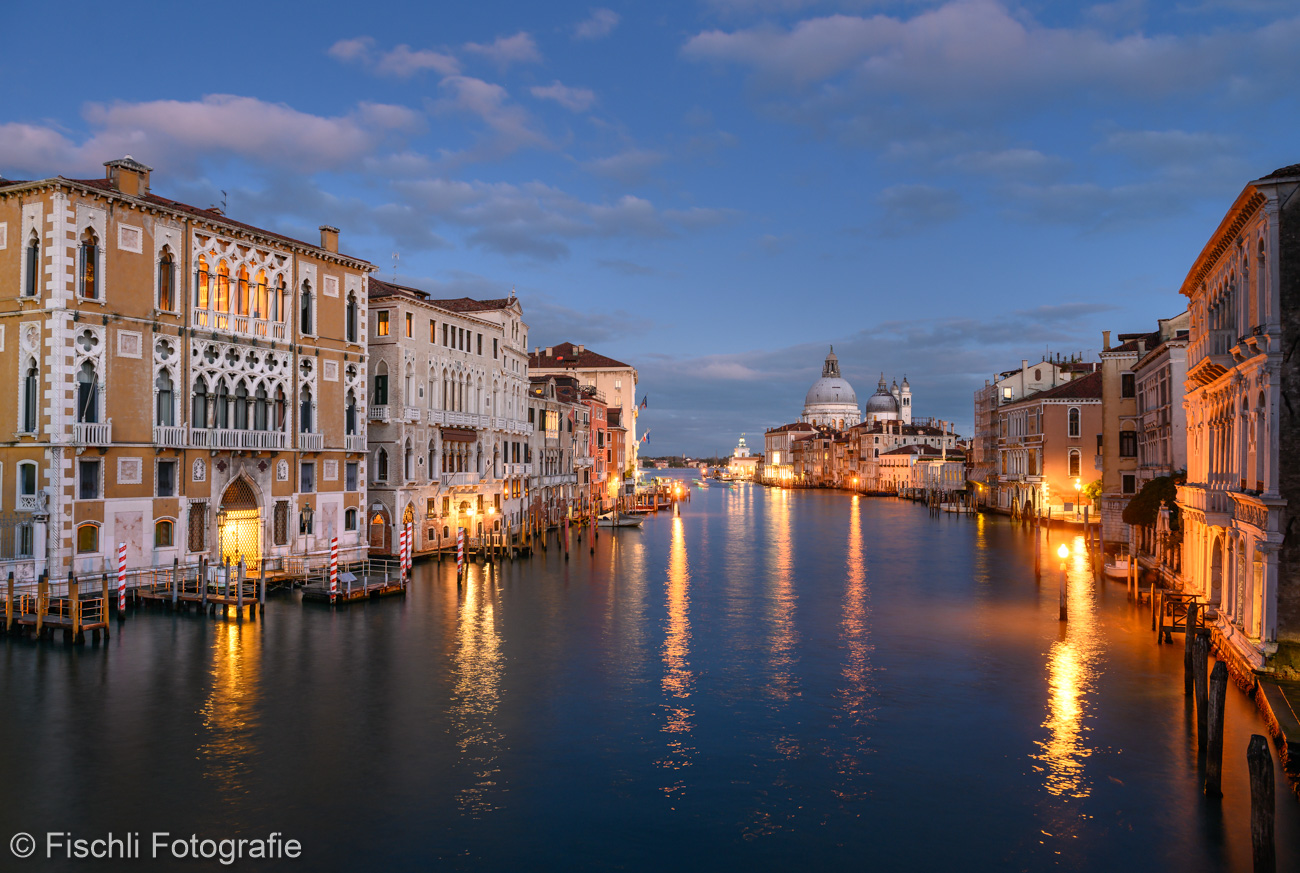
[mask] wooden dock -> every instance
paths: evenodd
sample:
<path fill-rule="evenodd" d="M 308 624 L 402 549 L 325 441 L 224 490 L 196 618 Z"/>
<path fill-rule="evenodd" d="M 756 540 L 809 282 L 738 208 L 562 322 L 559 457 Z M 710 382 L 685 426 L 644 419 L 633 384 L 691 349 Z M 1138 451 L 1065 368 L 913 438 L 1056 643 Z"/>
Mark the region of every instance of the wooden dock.
<path fill-rule="evenodd" d="M 302 598 L 304 603 L 322 603 L 333 606 L 348 605 L 373 598 L 406 594 L 406 585 L 398 561 L 393 559 L 369 559 L 339 566 L 337 591 L 331 592 L 329 567 L 314 571 L 306 579 L 302 587 Z"/>
<path fill-rule="evenodd" d="M 250 578 L 242 561 L 238 565 L 225 564 L 219 567 L 210 567 L 204 559 L 195 568 L 182 568 L 175 564 L 170 572 L 165 570 L 156 571 L 146 580 L 132 589 L 136 600 L 147 606 L 157 606 L 175 611 L 187 612 L 193 609 L 202 614 L 216 614 L 219 606 L 222 616 L 229 618 L 232 606 L 236 620 L 243 620 L 246 608 L 249 621 L 256 620 L 257 614 L 264 612 L 267 581 L 264 568 L 260 568 L 257 578 Z"/>
<path fill-rule="evenodd" d="M 83 596 L 82 583 L 74 574 L 69 574 L 65 590 L 62 594 L 51 590 L 51 584 L 43 575 L 34 587 L 27 590 L 16 590 L 14 576 L 11 572 L 6 583 L 4 631 L 8 634 L 31 634 L 37 639 L 53 639 L 55 631 L 61 631 L 64 643 L 84 644 L 86 631 L 90 631 L 94 642 L 99 642 L 101 632 L 107 641 L 110 631 L 108 618 L 110 603 L 107 576 L 104 576 L 99 586 L 90 585 L 85 588 L 87 596 Z"/>

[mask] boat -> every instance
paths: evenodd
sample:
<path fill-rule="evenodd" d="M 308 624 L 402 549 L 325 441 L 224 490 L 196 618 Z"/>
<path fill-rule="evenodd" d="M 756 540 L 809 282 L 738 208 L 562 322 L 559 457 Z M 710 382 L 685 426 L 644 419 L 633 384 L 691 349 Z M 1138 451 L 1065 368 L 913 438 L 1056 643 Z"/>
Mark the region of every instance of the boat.
<path fill-rule="evenodd" d="M 946 503 L 941 503 L 940 508 L 943 512 L 960 513 L 964 511 L 964 507 L 957 503 L 948 502 Z"/>
<path fill-rule="evenodd" d="M 1107 577 L 1118 579 L 1127 579 L 1129 572 L 1129 559 L 1116 557 L 1113 561 L 1105 563 L 1104 572 Z"/>
<path fill-rule="evenodd" d="M 611 512 L 598 517 L 598 526 L 615 528 L 618 527 L 640 527 L 644 520 L 642 517 L 629 515 L 616 512 Z"/>
<path fill-rule="evenodd" d="M 705 488 L 709 487 L 709 483 L 707 479 L 700 479 L 695 481 L 695 485 L 700 488 Z"/>

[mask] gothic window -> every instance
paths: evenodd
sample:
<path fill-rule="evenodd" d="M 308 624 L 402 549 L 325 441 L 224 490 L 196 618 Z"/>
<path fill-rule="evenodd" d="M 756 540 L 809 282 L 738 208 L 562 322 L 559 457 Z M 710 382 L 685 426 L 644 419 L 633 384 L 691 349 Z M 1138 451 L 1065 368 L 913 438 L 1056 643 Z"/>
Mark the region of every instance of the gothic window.
<path fill-rule="evenodd" d="M 24 296 L 33 297 L 37 296 L 39 282 L 40 262 L 40 245 L 37 235 L 33 233 L 27 248 L 26 273 L 24 287 Z"/>
<path fill-rule="evenodd" d="M 305 433 L 313 433 L 312 422 L 312 397 L 310 389 L 304 388 L 302 391 L 302 398 L 300 404 L 300 432 Z"/>
<path fill-rule="evenodd" d="M 282 276 L 278 281 L 273 305 L 274 305 L 273 319 L 280 323 L 284 323 L 286 319 L 285 299 L 287 295 L 287 286 L 284 278 Z"/>
<path fill-rule="evenodd" d="M 382 361 L 377 365 L 374 386 L 374 404 L 378 406 L 384 406 L 388 404 L 388 377 L 386 365 Z"/>
<path fill-rule="evenodd" d="M 38 373 L 35 358 L 30 358 L 23 382 L 22 415 L 22 431 L 26 433 L 35 433 L 37 429 L 38 387 Z"/>
<path fill-rule="evenodd" d="M 223 259 L 218 263 L 215 308 L 218 312 L 230 312 L 230 273 L 228 263 Z"/>
<path fill-rule="evenodd" d="M 248 429 L 248 390 L 246 384 L 241 380 L 237 385 L 235 393 L 234 418 L 234 428 L 244 430 Z"/>
<path fill-rule="evenodd" d="M 241 266 L 238 277 L 237 294 L 234 303 L 234 311 L 238 314 L 248 314 L 252 308 L 251 303 L 248 271 L 246 266 Z"/>
<path fill-rule="evenodd" d="M 175 287 L 175 263 L 169 248 L 164 247 L 158 265 L 158 308 L 167 311 L 172 311 L 176 310 Z"/>
<path fill-rule="evenodd" d="M 256 280 L 252 310 L 252 315 L 259 319 L 267 319 L 269 314 L 268 305 L 268 290 L 265 270 L 259 270 Z"/>
<path fill-rule="evenodd" d="M 254 404 L 253 429 L 260 431 L 266 431 L 268 428 L 268 396 L 264 385 L 259 385 L 255 393 L 254 400 Z"/>
<path fill-rule="evenodd" d="M 376 481 L 386 482 L 388 478 L 388 458 L 387 451 L 382 447 L 377 450 L 376 457 Z"/>
<path fill-rule="evenodd" d="M 160 426 L 171 426 L 175 424 L 173 383 L 167 370 L 161 370 L 155 380 L 156 396 L 156 423 Z"/>
<path fill-rule="evenodd" d="M 300 306 L 300 331 L 302 334 L 309 335 L 313 334 L 313 328 L 312 293 L 309 281 L 304 281 L 302 287 Z"/>
<path fill-rule="evenodd" d="M 283 387 L 277 387 L 274 402 L 274 419 L 275 429 L 282 432 L 286 430 L 287 406 L 287 402 Z"/>
<path fill-rule="evenodd" d="M 217 385 L 214 413 L 214 427 L 220 429 L 229 428 L 228 412 L 229 408 L 229 392 L 225 379 L 220 379 Z"/>
<path fill-rule="evenodd" d="M 357 342 L 357 324 L 358 308 L 356 295 L 350 292 L 348 296 L 347 302 L 345 323 L 346 331 L 346 338 L 348 342 Z"/>
<path fill-rule="evenodd" d="M 210 293 L 210 275 L 207 261 L 205 256 L 199 255 L 195 288 L 195 306 L 201 309 L 207 309 L 209 305 Z"/>
<path fill-rule="evenodd" d="M 1077 407 L 1071 407 L 1068 412 L 1068 436 L 1071 438 L 1078 438 L 1081 434 L 1081 410 Z"/>
<path fill-rule="evenodd" d="M 195 380 L 192 405 L 191 426 L 205 429 L 208 425 L 208 402 L 206 381 L 202 376 Z"/>
<path fill-rule="evenodd" d="M 99 299 L 98 257 L 99 249 L 97 236 L 89 227 L 82 235 L 79 250 L 78 281 L 78 292 L 80 296 L 89 299 Z"/>
<path fill-rule="evenodd" d="M 87 360 L 82 365 L 77 374 L 77 396 L 76 420 L 80 423 L 98 423 L 99 394 L 97 376 L 94 365 Z"/>
<path fill-rule="evenodd" d="M 350 435 L 355 435 L 357 431 L 357 410 L 355 392 L 349 389 L 346 396 L 345 419 L 345 434 Z"/>
<path fill-rule="evenodd" d="M 414 464 L 412 448 L 409 438 L 405 444 L 403 470 L 404 480 L 409 481 L 414 478 Z"/>

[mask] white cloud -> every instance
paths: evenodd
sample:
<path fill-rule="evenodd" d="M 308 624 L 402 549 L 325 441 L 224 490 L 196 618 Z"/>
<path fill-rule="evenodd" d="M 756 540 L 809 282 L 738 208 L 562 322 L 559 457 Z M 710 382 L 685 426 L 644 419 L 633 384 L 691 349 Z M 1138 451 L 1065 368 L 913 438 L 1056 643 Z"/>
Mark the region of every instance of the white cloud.
<path fill-rule="evenodd" d="M 620 21 L 620 16 L 614 11 L 603 8 L 593 9 L 588 18 L 578 23 L 574 28 L 574 38 L 580 40 L 594 40 L 606 37 L 616 28 Z"/>
<path fill-rule="evenodd" d="M 524 108 L 510 101 L 508 91 L 502 86 L 469 76 L 449 76 L 440 81 L 441 88 L 451 96 L 437 102 L 436 108 L 441 111 L 455 110 L 469 113 L 479 117 L 497 136 L 489 149 L 497 154 L 508 153 L 526 147 L 549 147 L 549 142 L 543 133 L 533 129 L 529 115 Z"/>
<path fill-rule="evenodd" d="M 530 88 L 530 93 L 536 98 L 552 100 L 573 112 L 583 112 L 590 108 L 596 101 L 596 94 L 590 89 L 565 86 L 557 80 L 548 86 L 534 86 Z"/>
<path fill-rule="evenodd" d="M 364 36 L 337 41 L 327 52 L 332 57 L 343 62 L 359 64 L 377 74 L 406 79 L 424 70 L 432 70 L 442 75 L 453 75 L 460 72 L 460 62 L 452 55 L 430 49 L 416 50 L 405 44 L 399 45 L 388 51 L 376 51 L 374 38 Z"/>
<path fill-rule="evenodd" d="M 509 37 L 499 37 L 490 44 L 468 43 L 463 47 L 465 51 L 481 55 L 502 68 L 518 63 L 540 63 L 542 57 L 531 35 L 522 31 Z"/>
<path fill-rule="evenodd" d="M 638 149 L 630 149 L 621 153 L 587 162 L 581 165 L 588 171 L 596 175 L 617 180 L 626 184 L 634 184 L 640 182 L 654 169 L 662 164 L 667 159 L 663 153 Z"/>
<path fill-rule="evenodd" d="M 917 232 L 954 219 L 959 216 L 964 209 L 962 198 L 957 192 L 923 184 L 901 184 L 886 188 L 876 197 L 882 212 L 878 227 L 882 235 L 894 236 Z"/>

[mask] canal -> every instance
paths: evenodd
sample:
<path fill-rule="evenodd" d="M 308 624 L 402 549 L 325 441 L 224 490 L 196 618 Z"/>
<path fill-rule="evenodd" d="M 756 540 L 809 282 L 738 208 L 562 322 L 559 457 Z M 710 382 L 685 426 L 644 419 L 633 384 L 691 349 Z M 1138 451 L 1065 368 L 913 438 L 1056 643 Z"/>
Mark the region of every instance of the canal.
<path fill-rule="evenodd" d="M 1036 586 L 1028 533 L 1002 517 L 930 517 L 919 504 L 841 494 L 713 487 L 695 492 L 678 519 L 662 512 L 639 529 L 582 540 L 566 562 L 558 548 L 489 573 L 476 565 L 458 588 L 452 564 L 417 564 L 409 596 L 330 612 L 285 595 L 268 603 L 263 621 L 244 623 L 135 611 L 106 645 L 79 647 L 0 640 L 1 833 L 67 831 L 87 839 L 124 831 L 148 833 L 257 838 L 276 831 L 303 843 L 297 862 L 240 862 L 240 869 L 524 871 L 528 870 L 1247 870 L 1250 862 L 1246 742 L 1265 727 L 1243 693 L 1228 689 L 1223 801 L 1201 797 L 1192 709 L 1182 693 L 1182 645 L 1156 647 L 1147 612 L 1127 603 L 1122 584 L 1094 585 L 1076 540 L 1068 566 L 1069 623 L 1059 623 L 1056 562 Z M 1278 775 L 1278 870 L 1300 869 L 1300 805 Z M 168 869 L 163 861 L 10 864 L 3 869 Z"/>

